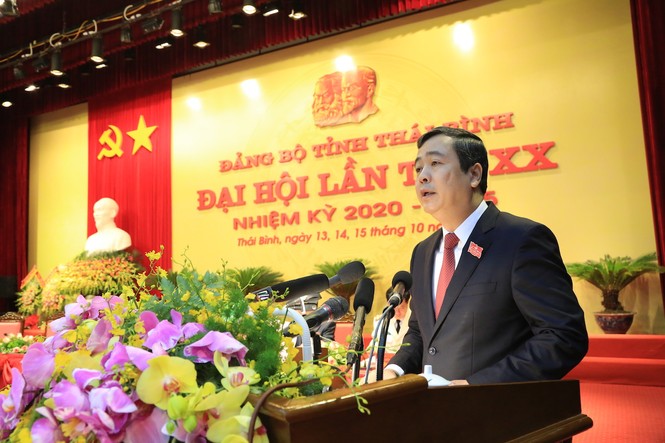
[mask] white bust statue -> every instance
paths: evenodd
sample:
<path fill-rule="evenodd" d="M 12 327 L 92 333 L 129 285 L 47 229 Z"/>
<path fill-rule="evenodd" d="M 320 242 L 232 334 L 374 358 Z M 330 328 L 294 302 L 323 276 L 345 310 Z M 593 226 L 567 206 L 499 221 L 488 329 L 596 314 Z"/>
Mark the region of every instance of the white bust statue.
<path fill-rule="evenodd" d="M 114 220 L 119 210 L 117 202 L 110 198 L 102 198 L 95 203 L 93 207 L 93 215 L 97 231 L 89 237 L 86 242 L 85 249 L 88 254 L 99 252 L 119 251 L 127 248 L 132 245 L 130 235 L 125 231 L 117 227 Z"/>

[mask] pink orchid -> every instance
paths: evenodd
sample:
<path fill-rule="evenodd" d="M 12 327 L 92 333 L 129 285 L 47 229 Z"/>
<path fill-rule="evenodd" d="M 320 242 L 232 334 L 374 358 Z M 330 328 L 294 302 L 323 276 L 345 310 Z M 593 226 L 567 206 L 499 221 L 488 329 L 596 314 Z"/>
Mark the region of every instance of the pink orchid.
<path fill-rule="evenodd" d="M 48 351 L 42 343 L 33 343 L 28 349 L 22 361 L 23 374 L 28 385 L 34 387 L 43 388 L 53 375 L 55 367 L 54 355 Z"/>
<path fill-rule="evenodd" d="M 201 363 L 213 362 L 215 350 L 221 353 L 228 359 L 235 357 L 243 366 L 245 363 L 244 358 L 247 352 L 247 348 L 243 344 L 238 341 L 228 332 L 210 331 L 201 339 L 189 345 L 184 348 L 184 355 L 196 357 L 194 362 Z"/>

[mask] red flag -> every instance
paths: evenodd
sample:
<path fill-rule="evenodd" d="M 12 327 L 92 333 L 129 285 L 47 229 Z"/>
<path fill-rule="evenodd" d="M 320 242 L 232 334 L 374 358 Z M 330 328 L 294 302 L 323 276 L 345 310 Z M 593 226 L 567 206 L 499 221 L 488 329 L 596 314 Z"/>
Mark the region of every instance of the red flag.
<path fill-rule="evenodd" d="M 479 259 L 480 259 L 482 254 L 483 248 L 471 241 L 468 250 L 468 252 L 475 257 Z"/>
<path fill-rule="evenodd" d="M 132 249 L 136 249 L 144 257 L 146 252 L 164 247 L 164 256 L 158 264 L 165 269 L 171 269 L 171 234 L 172 230 L 171 207 L 171 80 L 167 79 L 90 99 L 89 104 L 89 130 L 88 206 L 89 210 L 88 236 L 96 231 L 92 210 L 94 203 L 104 197 L 110 197 L 118 203 L 120 209 L 115 221 L 118 227 L 128 232 L 132 239 Z"/>

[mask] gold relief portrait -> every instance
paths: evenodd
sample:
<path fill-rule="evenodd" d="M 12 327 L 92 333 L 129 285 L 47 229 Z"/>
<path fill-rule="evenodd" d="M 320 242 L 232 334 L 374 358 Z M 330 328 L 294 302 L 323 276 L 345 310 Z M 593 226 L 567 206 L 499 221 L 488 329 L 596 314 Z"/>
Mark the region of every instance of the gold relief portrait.
<path fill-rule="evenodd" d="M 369 67 L 361 66 L 353 70 L 328 74 L 323 76 L 317 80 L 314 89 L 312 108 L 312 114 L 315 125 L 320 127 L 337 125 L 350 122 L 357 123 L 380 110 L 374 102 L 374 96 L 376 89 L 376 72 Z"/>

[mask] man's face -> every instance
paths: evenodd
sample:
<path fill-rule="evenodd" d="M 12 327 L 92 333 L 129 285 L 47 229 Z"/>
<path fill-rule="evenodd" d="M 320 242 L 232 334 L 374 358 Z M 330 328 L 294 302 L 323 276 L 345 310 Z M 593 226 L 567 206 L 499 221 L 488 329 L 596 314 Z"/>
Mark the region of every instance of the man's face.
<path fill-rule="evenodd" d="M 452 145 L 452 139 L 444 135 L 436 135 L 426 141 L 418 151 L 415 163 L 417 197 L 424 211 L 434 216 L 440 222 L 446 214 L 454 213 L 468 204 L 473 193 L 472 183 L 477 184 L 477 179 L 470 171 L 464 172 L 460 169 L 459 158 Z"/>
<path fill-rule="evenodd" d="M 345 73 L 342 78 L 342 99 L 343 113 L 347 114 L 354 110 L 363 106 L 367 100 L 368 90 L 368 84 L 357 71 L 350 71 Z"/>

